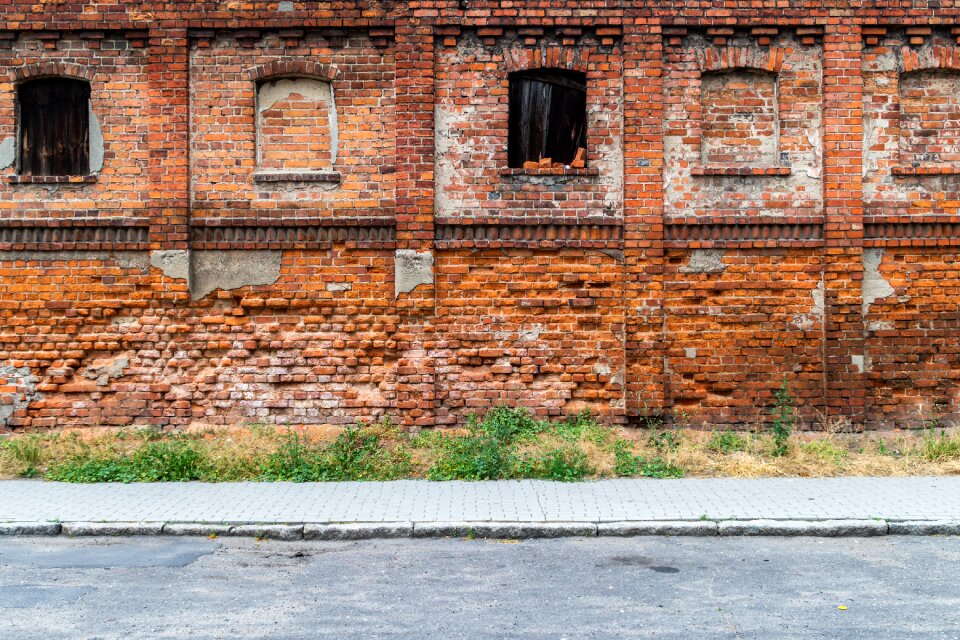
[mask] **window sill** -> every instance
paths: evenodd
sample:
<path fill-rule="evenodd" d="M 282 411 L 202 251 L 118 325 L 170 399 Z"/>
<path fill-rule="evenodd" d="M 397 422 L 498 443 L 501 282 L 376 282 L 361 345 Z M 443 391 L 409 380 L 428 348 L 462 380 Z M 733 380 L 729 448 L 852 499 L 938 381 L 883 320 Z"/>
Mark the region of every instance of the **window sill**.
<path fill-rule="evenodd" d="M 305 182 L 335 184 L 341 183 L 341 173 L 334 171 L 292 171 L 290 172 L 258 172 L 253 175 L 256 182 L 270 183 L 289 182 Z"/>
<path fill-rule="evenodd" d="M 691 168 L 691 175 L 696 176 L 790 176 L 793 170 L 788 166 L 758 167 L 738 167 L 707 165 L 695 166 Z"/>
<path fill-rule="evenodd" d="M 900 176 L 918 176 L 941 175 L 955 175 L 960 174 L 960 165 L 948 164 L 936 164 L 932 165 L 913 166 L 909 165 L 897 165 L 892 168 L 892 174 Z"/>
<path fill-rule="evenodd" d="M 562 166 L 560 167 L 542 167 L 534 169 L 518 168 L 505 168 L 500 170 L 499 174 L 504 177 L 519 176 L 574 176 L 595 177 L 600 175 L 598 167 L 589 167 L 579 168 Z"/>
<path fill-rule="evenodd" d="M 93 175 L 57 176 L 10 175 L 5 177 L 6 183 L 13 184 L 92 184 L 97 182 L 97 176 Z"/>

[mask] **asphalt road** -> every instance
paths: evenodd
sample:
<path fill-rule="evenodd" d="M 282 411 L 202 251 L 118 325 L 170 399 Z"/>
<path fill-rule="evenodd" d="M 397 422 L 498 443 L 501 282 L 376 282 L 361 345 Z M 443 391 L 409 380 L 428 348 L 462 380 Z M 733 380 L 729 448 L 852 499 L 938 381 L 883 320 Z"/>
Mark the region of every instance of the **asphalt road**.
<path fill-rule="evenodd" d="M 95 539 L 38 538 L 0 540 L 0 639 L 61 638 L 470 638 L 759 638 L 916 639 L 960 638 L 960 538 L 887 537 L 868 539 L 762 538 L 725 539 L 697 538 L 570 539 L 530 541 L 412 540 L 323 543 L 190 538 Z"/>

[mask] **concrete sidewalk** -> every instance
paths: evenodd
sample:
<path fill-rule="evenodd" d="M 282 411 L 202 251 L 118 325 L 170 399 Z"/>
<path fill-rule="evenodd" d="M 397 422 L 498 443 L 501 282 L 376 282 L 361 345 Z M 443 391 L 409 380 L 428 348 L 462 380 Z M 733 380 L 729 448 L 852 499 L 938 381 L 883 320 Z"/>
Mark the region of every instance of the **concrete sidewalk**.
<path fill-rule="evenodd" d="M 567 535 L 823 535 L 960 534 L 960 477 L 908 478 L 611 480 L 577 483 L 558 483 L 545 481 L 459 482 L 398 481 L 394 482 L 293 484 L 289 483 L 191 483 L 74 485 L 36 481 L 0 481 L 0 534 L 23 535 L 251 535 L 289 539 L 352 539 L 378 537 L 469 535 L 496 537 L 549 537 Z"/>

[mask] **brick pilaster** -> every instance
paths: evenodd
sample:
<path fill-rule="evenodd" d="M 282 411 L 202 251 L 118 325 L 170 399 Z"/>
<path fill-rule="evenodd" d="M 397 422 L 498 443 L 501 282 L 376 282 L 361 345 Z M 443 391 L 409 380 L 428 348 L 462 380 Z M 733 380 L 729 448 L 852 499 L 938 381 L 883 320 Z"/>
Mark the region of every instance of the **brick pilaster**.
<path fill-rule="evenodd" d="M 824 136 L 823 145 L 825 226 L 824 275 L 825 297 L 824 338 L 824 384 L 826 410 L 831 415 L 848 417 L 854 425 L 862 425 L 866 398 L 866 379 L 862 369 L 864 350 L 862 314 L 863 199 L 862 178 L 863 136 L 862 97 L 862 39 L 860 26 L 835 20 L 826 26 L 824 44 Z"/>
<path fill-rule="evenodd" d="M 418 261 L 421 270 L 430 262 L 434 275 L 439 266 L 434 248 L 434 38 L 432 26 L 404 24 L 396 27 L 397 178 L 396 191 L 396 255 L 398 279 L 408 260 Z M 396 301 L 400 322 L 395 340 L 399 356 L 396 406 L 405 427 L 433 426 L 435 411 L 435 363 L 431 352 L 434 348 L 435 275 L 431 282 L 420 284 L 411 291 L 397 291 Z"/>
<path fill-rule="evenodd" d="M 659 414 L 665 407 L 663 317 L 663 177 L 663 127 L 662 38 L 660 24 L 640 19 L 624 25 L 624 207 L 625 329 L 626 370 L 625 383 L 627 417 Z"/>
<path fill-rule="evenodd" d="M 189 48 L 186 28 L 159 26 L 149 30 L 149 127 L 148 138 L 150 158 L 150 246 L 153 251 L 189 250 L 190 191 L 189 160 Z M 188 285 L 187 279 L 166 279 L 159 293 L 161 297 L 180 297 L 186 293 Z"/>

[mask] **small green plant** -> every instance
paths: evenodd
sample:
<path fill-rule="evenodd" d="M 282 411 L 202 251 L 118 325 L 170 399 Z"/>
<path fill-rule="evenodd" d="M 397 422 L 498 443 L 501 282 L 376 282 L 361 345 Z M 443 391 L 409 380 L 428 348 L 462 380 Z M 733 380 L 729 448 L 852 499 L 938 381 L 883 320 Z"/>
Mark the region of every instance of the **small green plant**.
<path fill-rule="evenodd" d="M 773 455 L 780 458 L 789 452 L 789 439 L 794 428 L 796 420 L 795 415 L 795 401 L 791 392 L 787 378 L 785 376 L 780 387 L 774 394 L 774 404 L 772 409 L 773 421 L 772 433 L 774 442 Z"/>
<path fill-rule="evenodd" d="M 749 445 L 746 439 L 734 432 L 728 431 L 719 432 L 714 430 L 707 445 L 709 450 L 719 453 L 727 454 L 739 451 L 746 451 Z"/>
<path fill-rule="evenodd" d="M 426 474 L 430 480 L 484 480 L 507 479 L 513 476 L 516 462 L 516 457 L 512 447 L 503 443 L 497 439 L 486 435 L 470 435 L 466 436 L 452 436 L 438 440 L 439 448 L 439 455 Z"/>
<path fill-rule="evenodd" d="M 669 453 L 677 451 L 681 445 L 682 436 L 679 431 L 669 430 L 671 431 L 662 431 L 651 435 L 648 439 L 648 444 L 656 449 L 659 453 Z"/>
<path fill-rule="evenodd" d="M 576 447 L 566 446 L 523 456 L 518 464 L 517 477 L 544 479 L 569 482 L 581 480 L 594 472 L 584 451 Z"/>
<path fill-rule="evenodd" d="M 896 457 L 901 455 L 901 451 L 898 449 L 888 447 L 885 440 L 881 437 L 877 437 L 876 446 L 877 452 L 881 455 L 887 456 Z"/>
<path fill-rule="evenodd" d="M 23 437 L 13 438 L 0 442 L 0 446 L 7 451 L 14 461 L 18 463 L 22 468 L 19 473 L 20 477 L 30 478 L 39 476 L 42 456 L 42 443 L 40 438 L 33 435 Z"/>
<path fill-rule="evenodd" d="M 174 482 L 200 480 L 203 476 L 206 464 L 204 452 L 188 441 L 178 438 L 164 441 L 150 441 L 129 455 L 118 455 L 101 458 L 89 458 L 82 454 L 53 467 L 45 476 L 50 480 L 79 483 L 104 482 Z"/>
<path fill-rule="evenodd" d="M 482 420 L 478 421 L 475 416 L 471 416 L 471 429 L 479 432 L 502 443 L 511 443 L 515 441 L 528 439 L 541 432 L 543 428 L 530 414 L 526 409 L 509 407 L 501 405 L 491 410 L 485 414 Z"/>
<path fill-rule="evenodd" d="M 940 462 L 957 458 L 960 458 L 960 436 L 951 436 L 942 430 L 936 435 L 932 430 L 928 430 L 924 433 L 922 447 L 922 457 L 931 462 Z"/>
<path fill-rule="evenodd" d="M 806 453 L 817 457 L 824 460 L 830 461 L 836 464 L 840 464 L 847 456 L 849 452 L 837 446 L 828 440 L 817 440 L 802 445 L 802 450 Z"/>
<path fill-rule="evenodd" d="M 679 478 L 683 476 L 683 470 L 658 457 L 649 460 L 633 453 L 632 447 L 627 440 L 616 440 L 613 446 L 614 456 L 614 474 L 619 477 L 626 477 Z"/>

